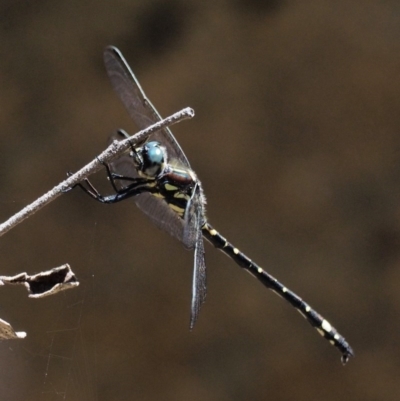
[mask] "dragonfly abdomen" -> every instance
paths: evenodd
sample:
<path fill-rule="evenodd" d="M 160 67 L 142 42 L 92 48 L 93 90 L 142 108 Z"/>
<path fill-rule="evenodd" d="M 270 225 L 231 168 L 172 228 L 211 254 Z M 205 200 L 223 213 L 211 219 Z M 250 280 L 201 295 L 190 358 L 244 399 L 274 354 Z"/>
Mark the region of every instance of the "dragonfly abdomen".
<path fill-rule="evenodd" d="M 217 231 L 210 225 L 210 224 L 205 223 L 202 228 L 202 232 L 205 238 L 215 247 L 219 249 L 267 287 L 286 300 L 317 330 L 319 334 L 325 338 L 342 353 L 342 361 L 344 365 L 354 353 L 351 347 L 342 335 L 325 319 L 317 312 L 313 309 L 296 294 L 281 283 L 275 278 L 264 270 L 228 241 Z"/>

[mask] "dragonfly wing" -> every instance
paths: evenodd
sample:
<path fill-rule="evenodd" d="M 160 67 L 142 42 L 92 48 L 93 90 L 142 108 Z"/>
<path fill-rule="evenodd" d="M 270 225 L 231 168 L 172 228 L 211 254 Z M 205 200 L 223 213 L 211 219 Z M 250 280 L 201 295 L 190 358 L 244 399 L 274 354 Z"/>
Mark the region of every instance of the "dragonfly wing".
<path fill-rule="evenodd" d="M 197 216 L 198 207 L 203 207 L 199 204 L 198 191 L 198 184 L 196 184 L 192 191 L 192 195 L 188 201 L 186 207 L 184 216 L 183 233 L 183 237 L 182 241 L 187 249 L 194 249 L 197 241 L 198 226 L 199 222 Z"/>
<path fill-rule="evenodd" d="M 183 220 L 167 205 L 165 201 L 148 193 L 144 193 L 137 196 L 136 203 L 139 208 L 151 219 L 154 224 L 174 237 L 183 243 Z"/>
<path fill-rule="evenodd" d="M 198 224 L 199 224 L 202 217 L 202 209 L 198 208 L 196 215 L 197 221 L 197 234 L 194 257 L 194 270 L 193 274 L 192 295 L 191 310 L 190 329 L 192 329 L 198 318 L 199 313 L 201 306 L 204 302 L 206 297 L 206 271 L 205 256 L 204 245 L 201 228 Z"/>
<path fill-rule="evenodd" d="M 104 54 L 104 61 L 107 72 L 113 87 L 123 103 L 132 119 L 133 119 L 139 129 L 143 129 L 161 120 L 161 117 L 150 101 L 146 96 L 139 83 L 120 51 L 116 48 L 111 46 L 105 49 Z M 149 136 L 153 140 L 158 140 L 166 147 L 170 159 L 176 159 L 183 165 L 190 168 L 190 165 L 183 151 L 170 130 L 167 127 Z"/>
<path fill-rule="evenodd" d="M 196 183 L 192 196 L 188 202 L 185 213 L 184 219 L 183 242 L 187 248 L 194 248 L 194 265 L 192 291 L 191 313 L 190 328 L 192 329 L 198 317 L 201 306 L 205 300 L 206 294 L 206 272 L 204 244 L 201 227 L 204 219 L 204 206 L 202 202 L 202 191 L 200 183 Z"/>

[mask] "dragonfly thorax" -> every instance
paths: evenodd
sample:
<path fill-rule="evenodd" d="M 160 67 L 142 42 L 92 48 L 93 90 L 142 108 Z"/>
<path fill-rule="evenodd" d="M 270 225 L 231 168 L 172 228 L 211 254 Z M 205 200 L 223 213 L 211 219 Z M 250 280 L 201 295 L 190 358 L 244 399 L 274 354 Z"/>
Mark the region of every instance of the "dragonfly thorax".
<path fill-rule="evenodd" d="M 141 147 L 137 149 L 136 155 L 138 164 L 138 170 L 141 175 L 150 178 L 155 178 L 164 170 L 166 163 L 166 151 L 164 147 L 157 141 L 150 141 Z"/>

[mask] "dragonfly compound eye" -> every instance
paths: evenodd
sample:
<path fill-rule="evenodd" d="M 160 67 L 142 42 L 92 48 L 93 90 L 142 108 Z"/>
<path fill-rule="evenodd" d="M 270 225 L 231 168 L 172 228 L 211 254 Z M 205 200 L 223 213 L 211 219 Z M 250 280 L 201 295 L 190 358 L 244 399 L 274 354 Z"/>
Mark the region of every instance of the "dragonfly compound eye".
<path fill-rule="evenodd" d="M 156 177 L 163 169 L 165 161 L 165 152 L 163 148 L 159 142 L 155 141 L 151 141 L 144 145 L 142 149 L 142 155 L 143 164 L 142 169 L 143 173 L 150 177 Z"/>

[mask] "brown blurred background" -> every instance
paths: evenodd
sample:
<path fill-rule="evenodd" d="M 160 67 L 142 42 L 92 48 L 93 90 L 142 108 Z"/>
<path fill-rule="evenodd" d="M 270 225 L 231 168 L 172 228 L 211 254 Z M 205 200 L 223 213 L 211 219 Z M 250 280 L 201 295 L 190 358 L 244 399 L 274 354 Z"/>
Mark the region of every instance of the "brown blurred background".
<path fill-rule="evenodd" d="M 0 200 L 2 221 L 62 180 L 68 170 L 75 171 L 101 151 L 113 130 L 122 127 L 133 133 L 136 129 L 112 89 L 102 64 L 102 50 L 110 43 L 120 48 L 152 101 L 164 117 L 188 105 L 196 110 L 196 118 L 172 128 L 206 189 L 209 221 L 237 246 L 312 305 L 336 326 L 354 348 L 357 356 L 343 369 L 337 352 L 289 306 L 217 251 L 207 244 L 208 297 L 193 333 L 188 330 L 193 255 L 175 240 L 159 230 L 129 201 L 111 207 L 95 203 L 78 191 L 70 192 L 1 238 L 2 274 L 33 273 L 69 262 L 80 280 L 80 288 L 40 300 L 27 299 L 24 288 L 0 289 L 1 317 L 29 334 L 25 340 L 0 343 L 0 399 L 5 400 L 143 400 L 190 401 L 277 400 L 398 400 L 400 396 L 400 295 L 400 5 L 398 1 L 287 1 L 283 0 L 169 1 L 0 1 Z M 93 179 L 106 192 L 111 190 L 102 173 Z"/>

